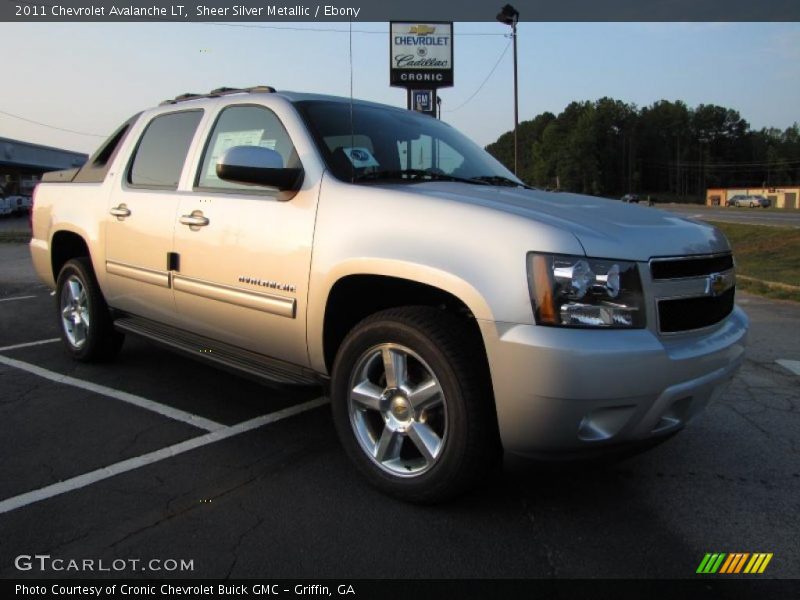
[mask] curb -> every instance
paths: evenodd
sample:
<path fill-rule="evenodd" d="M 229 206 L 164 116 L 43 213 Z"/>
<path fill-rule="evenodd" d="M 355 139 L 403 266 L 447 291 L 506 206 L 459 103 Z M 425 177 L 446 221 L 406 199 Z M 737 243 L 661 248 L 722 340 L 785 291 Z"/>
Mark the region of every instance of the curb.
<path fill-rule="evenodd" d="M 768 287 L 776 288 L 794 292 L 800 292 L 800 286 L 795 286 L 778 282 L 774 282 L 738 274 L 735 276 L 739 279 L 750 282 L 757 283 L 764 285 Z"/>

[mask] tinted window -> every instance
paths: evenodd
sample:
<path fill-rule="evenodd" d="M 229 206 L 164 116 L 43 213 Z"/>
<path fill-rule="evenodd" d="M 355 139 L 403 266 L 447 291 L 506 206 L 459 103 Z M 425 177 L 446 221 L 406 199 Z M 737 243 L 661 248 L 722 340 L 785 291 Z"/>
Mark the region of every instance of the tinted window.
<path fill-rule="evenodd" d="M 225 151 L 234 146 L 258 146 L 275 150 L 282 158 L 284 168 L 296 168 L 301 166 L 294 147 L 285 129 L 277 117 L 271 110 L 258 106 L 232 106 L 223 110 L 214 127 L 206 147 L 197 181 L 199 187 L 209 188 L 253 190 L 253 186 L 221 180 L 216 173 L 216 164 Z"/>
<path fill-rule="evenodd" d="M 406 172 L 440 174 L 466 179 L 496 177 L 517 181 L 515 177 L 495 159 L 455 129 L 437 119 L 409 111 L 367 104 L 319 101 L 299 101 L 295 105 L 308 124 L 329 167 L 336 177 L 345 180 L 357 179 L 372 174 Z M 407 181 L 420 181 L 416 177 Z"/>
<path fill-rule="evenodd" d="M 132 117 L 116 130 L 114 133 L 87 162 L 80 170 L 73 180 L 76 183 L 100 183 L 104 181 L 109 169 L 129 131 L 138 118 L 141 112 Z"/>
<path fill-rule="evenodd" d="M 176 189 L 189 147 L 202 115 L 202 111 L 186 111 L 158 116 L 150 122 L 138 145 L 129 174 L 128 180 L 131 185 Z"/>
<path fill-rule="evenodd" d="M 97 152 L 94 156 L 90 158 L 88 162 L 93 166 L 99 167 L 104 166 L 108 163 L 110 159 L 115 153 L 120 143 L 128 133 L 132 120 L 130 120 L 122 125 Z"/>
<path fill-rule="evenodd" d="M 447 174 L 457 173 L 459 168 L 464 161 L 464 157 L 445 142 L 422 133 L 418 138 L 397 143 L 400 165 L 400 169 L 413 169 L 417 170 L 438 169 Z"/>

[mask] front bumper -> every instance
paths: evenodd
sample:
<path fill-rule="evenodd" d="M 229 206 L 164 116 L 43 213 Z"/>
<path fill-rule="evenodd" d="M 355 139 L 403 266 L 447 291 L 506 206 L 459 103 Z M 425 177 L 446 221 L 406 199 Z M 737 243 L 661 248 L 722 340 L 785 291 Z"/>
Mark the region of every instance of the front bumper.
<path fill-rule="evenodd" d="M 742 362 L 749 322 L 743 311 L 737 307 L 724 321 L 704 331 L 662 337 L 649 330 L 580 330 L 480 321 L 492 376 L 500 434 L 506 452 L 540 458 L 598 452 L 627 443 L 641 443 L 674 433 L 723 392 Z"/>

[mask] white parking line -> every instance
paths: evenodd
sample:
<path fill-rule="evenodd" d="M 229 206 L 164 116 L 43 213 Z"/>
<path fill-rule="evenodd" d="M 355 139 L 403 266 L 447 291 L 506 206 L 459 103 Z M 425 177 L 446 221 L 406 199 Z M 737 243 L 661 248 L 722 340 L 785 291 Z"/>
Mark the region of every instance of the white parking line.
<path fill-rule="evenodd" d="M 62 338 L 53 338 L 49 339 L 32 342 L 18 344 L 4 347 L 0 347 L 0 352 L 9 351 L 18 349 L 59 342 Z"/>
<path fill-rule="evenodd" d="M 0 302 L 7 302 L 20 300 L 31 299 L 37 297 L 33 295 L 25 295 L 27 296 L 23 296 L 7 298 L 0 299 Z"/>
<path fill-rule="evenodd" d="M 70 479 L 7 499 L 0 502 L 0 514 L 12 511 L 49 498 L 88 486 L 99 481 L 161 461 L 212 443 L 232 437 L 304 412 L 328 403 L 328 398 L 321 397 L 302 404 L 293 406 L 228 427 L 143 455 L 122 461 Z"/>
<path fill-rule="evenodd" d="M 784 359 L 776 360 L 776 363 L 790 371 L 796 375 L 800 376 L 800 361 L 790 360 Z"/>
<path fill-rule="evenodd" d="M 225 428 L 224 425 L 178 409 L 157 403 L 142 397 L 105 386 L 67 376 L 32 364 L 3 356 L 0 356 L 0 363 L 15 368 L 22 370 L 57 383 L 71 386 L 120 400 L 125 402 L 175 420 L 212 432 Z"/>

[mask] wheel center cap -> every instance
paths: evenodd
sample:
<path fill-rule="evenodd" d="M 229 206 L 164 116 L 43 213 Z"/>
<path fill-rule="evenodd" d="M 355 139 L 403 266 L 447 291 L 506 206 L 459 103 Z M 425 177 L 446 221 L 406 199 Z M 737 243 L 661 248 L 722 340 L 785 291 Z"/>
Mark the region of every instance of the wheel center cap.
<path fill-rule="evenodd" d="M 410 415 L 410 407 L 407 399 L 403 396 L 398 394 L 393 397 L 390 404 L 390 410 L 395 418 L 401 421 L 407 421 Z"/>

